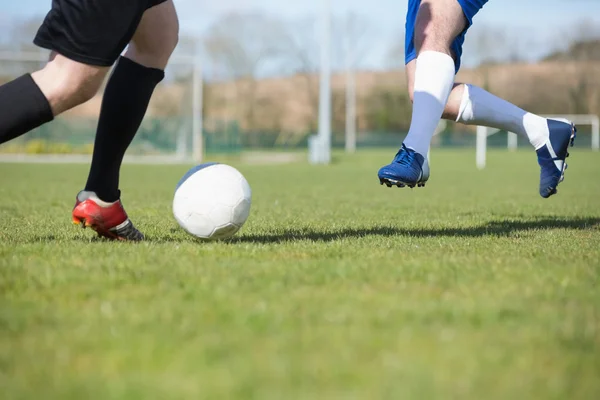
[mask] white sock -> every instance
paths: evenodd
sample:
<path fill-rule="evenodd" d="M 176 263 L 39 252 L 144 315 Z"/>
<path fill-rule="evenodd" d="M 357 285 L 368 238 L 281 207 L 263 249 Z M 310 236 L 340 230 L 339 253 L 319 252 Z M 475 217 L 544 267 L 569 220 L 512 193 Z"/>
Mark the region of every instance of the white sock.
<path fill-rule="evenodd" d="M 464 85 L 464 90 L 457 121 L 469 125 L 478 125 L 501 129 L 527 137 L 536 150 L 543 146 L 549 138 L 549 131 L 546 119 L 537 115 L 529 113 L 510 103 L 476 86 L 470 85 Z"/>
<path fill-rule="evenodd" d="M 419 153 L 426 158 L 428 153 L 431 140 L 441 118 L 444 109 L 453 86 L 455 75 L 455 64 L 453 58 L 446 54 L 432 51 L 424 51 L 417 57 L 415 74 L 413 108 L 410 129 L 404 141 L 405 145 Z"/>

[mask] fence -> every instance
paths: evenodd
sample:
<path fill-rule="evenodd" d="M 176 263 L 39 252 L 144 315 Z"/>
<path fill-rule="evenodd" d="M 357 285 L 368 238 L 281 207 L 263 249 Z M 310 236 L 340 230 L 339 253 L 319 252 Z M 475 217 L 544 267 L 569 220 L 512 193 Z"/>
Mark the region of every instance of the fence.
<path fill-rule="evenodd" d="M 226 95 L 227 85 L 210 85 L 210 91 L 203 81 L 200 61 L 193 57 L 175 56 L 166 71 L 165 81 L 158 87 L 151 102 L 147 115 L 127 154 L 156 160 L 199 161 L 204 154 L 239 153 L 244 150 L 291 151 L 307 150 L 310 136 L 316 133 L 314 128 L 307 128 L 305 132 L 289 132 L 276 126 L 270 129 L 250 129 L 237 122 L 240 111 L 234 109 L 241 104 L 251 104 L 253 100 L 240 97 Z M 100 94 L 89 102 L 57 118 L 52 122 L 0 147 L 0 153 L 25 154 L 91 154 L 101 99 Z M 0 53 L 0 83 L 10 80 L 24 73 L 38 69 L 47 61 L 48 52 L 24 53 Z M 407 133 L 402 129 L 378 132 L 368 128 L 359 128 L 356 137 L 356 146 L 358 150 L 370 148 L 397 148 Z M 474 130 L 449 122 L 444 130 L 434 137 L 432 147 L 476 147 L 477 137 Z M 577 147 L 598 147 L 598 124 L 587 124 L 586 120 L 579 127 Z M 490 136 L 486 130 L 485 147 L 513 147 L 524 139 L 502 132 Z M 406 98 L 393 99 L 391 110 L 400 114 L 401 125 L 410 120 L 410 110 Z M 346 147 L 343 122 L 333 132 L 332 147 L 337 150 Z M 262 121 L 269 120 L 271 103 L 266 103 L 259 97 L 254 100 L 261 109 Z M 344 121 L 344 107 L 335 109 L 332 118 Z M 208 113 L 203 106 L 212 91 L 211 101 L 212 112 Z M 288 117 L 296 111 L 278 111 Z M 333 105 L 340 104 L 338 95 Z M 284 98 L 275 96 L 281 104 Z M 366 104 L 373 104 L 367 97 Z M 386 119 L 391 115 L 381 114 Z"/>

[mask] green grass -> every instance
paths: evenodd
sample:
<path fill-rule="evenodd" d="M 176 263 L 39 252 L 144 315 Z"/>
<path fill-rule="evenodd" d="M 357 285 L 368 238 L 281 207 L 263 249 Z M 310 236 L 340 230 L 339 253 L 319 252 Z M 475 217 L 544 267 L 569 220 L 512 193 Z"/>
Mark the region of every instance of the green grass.
<path fill-rule="evenodd" d="M 254 191 L 250 221 L 232 242 L 200 243 L 183 233 L 171 216 L 173 187 L 187 166 L 125 166 L 121 183 L 125 205 L 135 223 L 147 234 L 144 244 L 115 243 L 94 239 L 92 232 L 70 226 L 70 208 L 87 175 L 88 166 L 0 164 L 0 390 L 2 399 L 403 399 L 600 399 L 600 154 L 573 150 L 566 180 L 555 197 L 544 201 L 537 193 L 538 169 L 532 152 L 490 152 L 487 170 L 475 170 L 473 151 L 435 151 L 432 158 L 432 178 L 426 189 L 388 189 L 378 185 L 376 170 L 392 156 L 389 152 L 364 153 L 353 157 L 337 156 L 333 166 L 255 166 L 233 164 L 246 175 Z"/>

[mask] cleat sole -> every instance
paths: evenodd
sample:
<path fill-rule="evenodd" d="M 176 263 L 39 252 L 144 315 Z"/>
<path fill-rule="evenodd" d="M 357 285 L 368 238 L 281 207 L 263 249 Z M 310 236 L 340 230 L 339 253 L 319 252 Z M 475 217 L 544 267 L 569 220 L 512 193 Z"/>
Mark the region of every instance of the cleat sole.
<path fill-rule="evenodd" d="M 72 223 L 75 225 L 81 226 L 82 229 L 84 229 L 86 228 L 86 224 L 84 219 L 76 218 L 75 217 L 72 219 Z"/>
<path fill-rule="evenodd" d="M 389 189 L 393 186 L 395 186 L 399 188 L 410 187 L 408 188 L 421 187 L 425 187 L 425 182 L 413 183 L 407 183 L 387 178 L 380 178 L 380 185 L 384 185 L 385 184 Z"/>
<path fill-rule="evenodd" d="M 145 236 L 141 235 L 141 238 L 136 239 L 129 237 L 129 238 L 110 231 L 105 230 L 101 228 L 96 224 L 92 222 L 88 222 L 88 220 L 84 218 L 78 219 L 80 218 L 73 218 L 73 224 L 80 225 L 82 229 L 89 228 L 96 232 L 98 237 L 107 239 L 111 240 L 124 241 L 136 241 L 143 240 Z"/>
<path fill-rule="evenodd" d="M 125 240 L 125 238 L 122 238 L 110 232 L 105 231 L 100 229 L 97 225 L 89 221 L 85 218 L 78 218 L 74 217 L 72 222 L 76 225 L 80 225 L 82 229 L 90 228 L 97 233 L 98 237 L 116 240 Z"/>

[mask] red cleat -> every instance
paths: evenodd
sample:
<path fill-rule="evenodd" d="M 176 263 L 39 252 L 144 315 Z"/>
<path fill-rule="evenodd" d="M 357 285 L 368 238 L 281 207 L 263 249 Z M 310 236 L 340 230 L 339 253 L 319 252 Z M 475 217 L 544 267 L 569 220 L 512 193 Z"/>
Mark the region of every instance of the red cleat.
<path fill-rule="evenodd" d="M 73 223 L 80 225 L 84 228 L 89 227 L 98 233 L 99 236 L 114 240 L 120 240 L 139 241 L 144 239 L 144 235 L 136 229 L 128 217 L 124 209 L 120 200 L 113 203 L 108 203 L 99 199 L 94 192 L 81 191 L 76 198 L 76 203 L 72 213 Z"/>

